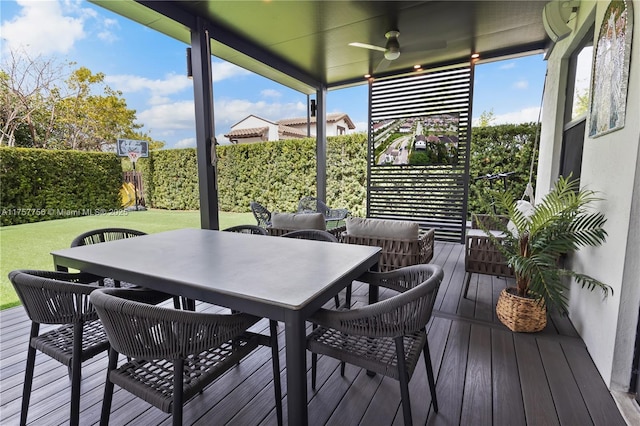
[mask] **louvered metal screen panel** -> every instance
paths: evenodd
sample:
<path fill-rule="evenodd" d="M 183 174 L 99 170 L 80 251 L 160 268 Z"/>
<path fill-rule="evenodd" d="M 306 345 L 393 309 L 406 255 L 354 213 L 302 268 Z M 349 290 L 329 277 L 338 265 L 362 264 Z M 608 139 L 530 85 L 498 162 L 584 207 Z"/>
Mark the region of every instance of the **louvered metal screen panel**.
<path fill-rule="evenodd" d="M 463 242 L 466 214 L 468 179 L 472 85 L 473 74 L 471 66 L 466 66 L 374 81 L 371 86 L 370 97 L 371 118 L 369 138 L 367 217 L 406 220 L 418 222 L 421 228 L 434 228 L 438 240 Z M 417 117 L 431 117 L 449 115 L 458 117 L 458 138 L 457 149 L 451 148 L 451 156 L 457 156 L 457 161 L 447 160 L 454 164 L 423 165 L 395 164 L 386 165 L 380 164 L 380 153 L 376 154 L 376 146 L 384 144 L 376 139 L 382 131 L 374 128 L 374 123 L 381 127 L 389 122 L 401 127 L 403 122 L 415 123 Z"/>

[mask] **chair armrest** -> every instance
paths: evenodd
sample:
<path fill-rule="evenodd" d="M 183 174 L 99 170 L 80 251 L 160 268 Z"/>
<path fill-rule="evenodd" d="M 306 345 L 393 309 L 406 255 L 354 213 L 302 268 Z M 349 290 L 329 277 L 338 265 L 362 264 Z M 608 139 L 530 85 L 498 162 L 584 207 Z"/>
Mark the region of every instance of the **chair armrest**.
<path fill-rule="evenodd" d="M 421 230 L 419 237 L 420 245 L 421 263 L 428 263 L 432 260 L 434 253 L 435 231 L 434 229 Z"/>
<path fill-rule="evenodd" d="M 324 309 L 320 309 L 311 316 L 309 321 L 321 326 L 332 328 L 345 333 L 373 337 L 396 337 L 421 330 L 429 319 L 438 289 L 443 277 L 442 268 L 436 265 L 429 265 L 433 267 L 432 274 L 428 279 L 403 293 L 382 301 L 360 308 L 339 311 Z M 428 300 L 422 300 L 428 296 Z"/>
<path fill-rule="evenodd" d="M 387 288 L 402 293 L 414 287 L 416 283 L 421 283 L 429 279 L 435 274 L 437 274 L 440 268 L 437 265 L 428 264 L 424 265 L 413 265 L 394 270 L 383 272 L 368 271 L 358 278 L 358 281 L 364 282 L 370 285 Z"/>
<path fill-rule="evenodd" d="M 468 234 L 466 238 L 465 257 L 465 271 L 469 273 L 476 273 L 483 274 L 506 277 L 515 277 L 513 270 L 508 264 L 504 256 L 496 246 L 496 242 L 500 243 L 500 237 L 494 237 L 495 243 L 490 236 L 484 235 Z"/>

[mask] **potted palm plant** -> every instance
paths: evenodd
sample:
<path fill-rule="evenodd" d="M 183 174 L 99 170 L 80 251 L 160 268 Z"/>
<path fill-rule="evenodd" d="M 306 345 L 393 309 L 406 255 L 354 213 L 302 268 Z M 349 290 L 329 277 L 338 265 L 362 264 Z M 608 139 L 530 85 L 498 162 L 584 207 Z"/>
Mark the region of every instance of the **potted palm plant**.
<path fill-rule="evenodd" d="M 584 246 L 598 246 L 605 241 L 607 234 L 603 226 L 606 220 L 603 214 L 590 209 L 589 205 L 598 199 L 594 191 L 579 188 L 579 181 L 560 177 L 552 190 L 534 208 L 529 204 L 529 210 L 522 208 L 522 201 L 515 200 L 514 195 L 508 192 L 496 195 L 497 204 L 508 213 L 509 225 L 502 226 L 503 236 L 497 237 L 485 229 L 486 233 L 500 251 L 515 273 L 516 286 L 503 290 L 496 306 L 497 315 L 502 322 L 513 331 L 533 332 L 542 330 L 546 324 L 546 305 L 554 306 L 566 314 L 568 304 L 564 279 L 569 276 L 582 286 L 592 291 L 599 287 L 606 297 L 613 288 L 596 279 L 563 267 L 564 256 Z"/>

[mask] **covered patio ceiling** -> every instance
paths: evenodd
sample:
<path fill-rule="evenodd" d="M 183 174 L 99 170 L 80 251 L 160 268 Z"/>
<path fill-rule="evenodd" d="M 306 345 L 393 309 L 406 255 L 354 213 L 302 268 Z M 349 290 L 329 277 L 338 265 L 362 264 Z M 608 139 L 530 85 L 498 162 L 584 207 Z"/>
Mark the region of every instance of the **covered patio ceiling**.
<path fill-rule="evenodd" d="M 419 65 L 424 69 L 468 62 L 472 53 L 479 53 L 482 60 L 543 51 L 549 42 L 542 20 L 542 11 L 547 1 L 318 1 L 267 1 L 203 1 L 91 0 L 96 4 L 190 45 L 191 31 L 199 17 L 211 28 L 211 52 L 215 56 L 306 94 L 313 94 L 320 88 L 331 88 L 363 83 L 365 74 L 380 76 L 404 73 Z M 385 47 L 385 32 L 399 30 L 400 57 L 392 61 L 384 60 L 384 52 L 349 46 L 353 42 Z"/>

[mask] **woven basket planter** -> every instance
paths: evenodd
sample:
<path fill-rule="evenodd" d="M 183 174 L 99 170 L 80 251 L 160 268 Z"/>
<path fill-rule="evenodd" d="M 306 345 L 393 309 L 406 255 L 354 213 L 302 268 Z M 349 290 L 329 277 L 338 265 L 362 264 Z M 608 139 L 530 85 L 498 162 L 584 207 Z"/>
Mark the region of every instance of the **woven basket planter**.
<path fill-rule="evenodd" d="M 537 332 L 542 330 L 546 327 L 547 317 L 545 302 L 540 303 L 533 299 L 521 297 L 514 294 L 516 289 L 512 287 L 502 290 L 496 306 L 496 313 L 501 322 L 511 330 L 515 332 Z"/>

